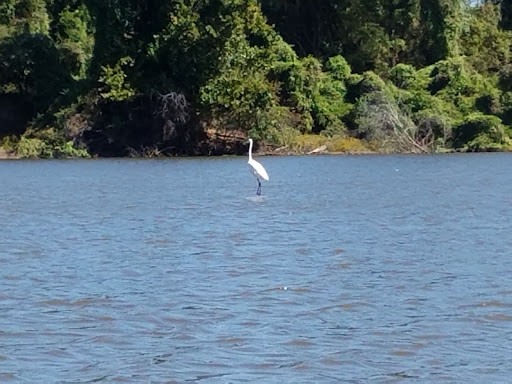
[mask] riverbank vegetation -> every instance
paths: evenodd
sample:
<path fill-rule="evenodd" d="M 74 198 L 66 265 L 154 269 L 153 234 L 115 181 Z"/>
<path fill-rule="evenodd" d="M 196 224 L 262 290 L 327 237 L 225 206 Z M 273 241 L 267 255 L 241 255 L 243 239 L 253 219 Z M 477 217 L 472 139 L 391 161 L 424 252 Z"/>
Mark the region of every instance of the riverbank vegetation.
<path fill-rule="evenodd" d="M 291 2 L 284 0 L 3 0 L 0 7 L 0 153 L 21 157 L 154 156 L 244 153 L 243 140 L 248 134 L 272 150 L 306 153 L 318 149 L 333 152 L 388 152 L 499 151 L 512 149 L 512 8 L 509 1 L 429 0 L 303 0 Z"/>

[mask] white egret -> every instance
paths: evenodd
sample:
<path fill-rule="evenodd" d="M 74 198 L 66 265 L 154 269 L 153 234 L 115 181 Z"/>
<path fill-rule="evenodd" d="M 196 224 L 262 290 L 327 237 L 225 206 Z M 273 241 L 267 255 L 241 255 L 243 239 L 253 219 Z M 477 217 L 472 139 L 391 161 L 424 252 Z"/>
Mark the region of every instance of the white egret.
<path fill-rule="evenodd" d="M 268 181 L 269 177 L 266 171 L 262 165 L 257 161 L 252 158 L 253 139 L 249 138 L 248 140 L 250 145 L 249 146 L 249 155 L 248 153 L 249 158 L 248 163 L 251 168 L 251 172 L 256 178 L 258 182 L 258 188 L 256 193 L 257 195 L 261 195 L 261 185 L 260 178 L 265 180 Z"/>

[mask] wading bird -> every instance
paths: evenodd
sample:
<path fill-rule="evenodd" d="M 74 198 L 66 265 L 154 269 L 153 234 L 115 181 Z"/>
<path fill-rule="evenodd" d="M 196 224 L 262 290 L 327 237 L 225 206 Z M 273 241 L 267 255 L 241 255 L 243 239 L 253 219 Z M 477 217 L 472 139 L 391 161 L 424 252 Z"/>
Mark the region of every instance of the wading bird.
<path fill-rule="evenodd" d="M 252 158 L 253 139 L 249 138 L 248 140 L 250 145 L 249 146 L 249 155 L 248 153 L 249 158 L 248 163 L 251 168 L 251 172 L 256 178 L 258 182 L 258 188 L 256 193 L 257 195 L 261 195 L 261 185 L 260 178 L 265 180 L 268 181 L 269 177 L 266 171 L 262 165 L 258 162 Z"/>

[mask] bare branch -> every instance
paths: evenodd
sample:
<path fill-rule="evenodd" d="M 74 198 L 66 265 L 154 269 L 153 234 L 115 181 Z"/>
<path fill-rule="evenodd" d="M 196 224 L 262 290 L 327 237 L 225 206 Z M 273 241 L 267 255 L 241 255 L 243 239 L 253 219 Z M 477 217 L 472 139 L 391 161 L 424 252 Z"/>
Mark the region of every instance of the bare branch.
<path fill-rule="evenodd" d="M 183 94 L 175 92 L 171 92 L 167 94 L 156 93 L 155 100 L 156 98 L 156 105 L 153 111 L 154 115 L 160 117 L 165 120 L 169 120 L 176 124 L 182 124 L 187 122 L 189 118 L 188 108 L 189 104 Z"/>

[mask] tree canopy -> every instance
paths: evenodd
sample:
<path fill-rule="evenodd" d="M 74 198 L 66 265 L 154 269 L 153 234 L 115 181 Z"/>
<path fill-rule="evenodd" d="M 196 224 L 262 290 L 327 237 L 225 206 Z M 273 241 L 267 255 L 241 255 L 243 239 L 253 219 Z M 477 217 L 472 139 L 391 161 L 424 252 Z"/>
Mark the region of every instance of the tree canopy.
<path fill-rule="evenodd" d="M 4 0 L 0 5 L 0 139 L 3 147 L 24 156 L 112 156 L 237 153 L 238 140 L 249 134 L 269 144 L 307 150 L 325 141 L 332 150 L 377 150 L 389 152 L 482 151 L 511 149 L 512 113 L 512 8 L 509 1 L 419 0 L 289 0 Z M 23 110 L 19 120 L 11 117 Z M 20 121 L 26 126 L 20 133 Z"/>

